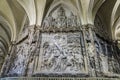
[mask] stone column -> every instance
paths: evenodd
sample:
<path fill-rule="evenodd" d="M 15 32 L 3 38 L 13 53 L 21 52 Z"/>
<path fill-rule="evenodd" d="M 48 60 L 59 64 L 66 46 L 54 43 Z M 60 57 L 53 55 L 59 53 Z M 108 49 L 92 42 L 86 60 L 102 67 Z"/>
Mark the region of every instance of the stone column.
<path fill-rule="evenodd" d="M 89 67 L 90 67 L 89 63 L 89 59 L 87 50 L 87 46 L 86 37 L 87 39 L 86 34 L 86 26 L 84 24 L 82 27 L 82 31 L 84 44 L 85 45 L 84 48 L 83 53 L 84 51 L 83 55 L 84 54 L 85 68 L 85 72 L 89 74 L 91 73 L 89 73 L 90 71 Z"/>
<path fill-rule="evenodd" d="M 94 34 L 93 36 L 95 27 L 96 26 L 89 24 L 88 23 L 87 27 L 89 30 L 90 40 L 92 45 L 90 46 L 94 46 L 91 48 L 93 48 L 93 52 L 92 50 L 93 54 L 92 52 L 94 58 L 95 64 L 94 70 L 91 76 L 97 76 L 97 71 L 98 63 L 96 50 L 95 44 L 94 40 L 95 42 L 94 38 Z M 91 54 L 90 53 L 90 55 L 91 55 Z"/>
<path fill-rule="evenodd" d="M 27 51 L 29 51 L 28 55 L 29 53 L 28 58 L 26 64 L 26 73 L 25 74 L 29 76 L 30 76 L 35 72 L 36 66 L 37 62 L 36 64 L 38 58 L 39 52 L 40 47 L 39 49 L 40 44 L 39 41 L 40 43 L 39 39 L 40 31 L 40 26 L 38 25 L 31 25 L 33 26 L 29 26 L 28 30 L 29 28 L 28 32 L 29 30 L 28 34 L 29 32 L 28 37 L 28 44 L 29 50 Z"/>
<path fill-rule="evenodd" d="M 41 43 L 41 38 L 42 40 L 41 36 L 41 32 L 42 28 L 38 25 L 39 26 L 36 26 L 35 30 L 36 28 L 36 48 L 35 52 L 34 61 L 33 72 L 33 76 L 38 70 L 39 72 L 38 68 L 40 68 L 39 65 L 41 64 L 38 64 L 39 62 L 40 49 Z"/>

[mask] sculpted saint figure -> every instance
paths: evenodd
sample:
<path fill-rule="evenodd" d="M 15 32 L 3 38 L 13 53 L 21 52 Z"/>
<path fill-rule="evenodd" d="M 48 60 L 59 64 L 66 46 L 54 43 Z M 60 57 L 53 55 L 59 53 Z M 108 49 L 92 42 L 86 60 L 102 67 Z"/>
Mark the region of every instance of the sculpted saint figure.
<path fill-rule="evenodd" d="M 31 44 L 34 39 L 34 37 L 33 36 L 35 32 L 34 27 L 35 26 L 29 26 L 28 29 L 28 42 L 30 46 Z"/>
<path fill-rule="evenodd" d="M 56 20 L 57 24 L 57 28 L 65 27 L 66 25 L 66 20 L 65 11 L 61 6 L 60 9 L 58 11 L 58 16 Z"/>
<path fill-rule="evenodd" d="M 76 27 L 77 25 L 77 16 L 75 16 L 71 11 L 71 25 L 72 27 Z"/>

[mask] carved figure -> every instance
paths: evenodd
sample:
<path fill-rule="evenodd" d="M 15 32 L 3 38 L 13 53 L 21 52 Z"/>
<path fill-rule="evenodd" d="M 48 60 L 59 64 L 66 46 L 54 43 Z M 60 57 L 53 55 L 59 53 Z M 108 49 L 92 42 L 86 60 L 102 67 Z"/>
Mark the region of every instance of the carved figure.
<path fill-rule="evenodd" d="M 77 25 L 77 16 L 75 16 L 71 11 L 71 17 L 70 15 L 71 21 L 71 25 L 72 27 L 76 27 Z"/>
<path fill-rule="evenodd" d="M 35 34 L 34 26 L 30 26 L 29 28 L 28 26 L 28 42 L 30 46 L 31 44 L 34 39 L 33 34 L 34 36 L 34 32 Z"/>
<path fill-rule="evenodd" d="M 66 18 L 64 9 L 61 7 L 60 8 L 58 11 L 58 16 L 56 20 L 57 24 L 57 28 L 65 27 L 66 25 Z"/>

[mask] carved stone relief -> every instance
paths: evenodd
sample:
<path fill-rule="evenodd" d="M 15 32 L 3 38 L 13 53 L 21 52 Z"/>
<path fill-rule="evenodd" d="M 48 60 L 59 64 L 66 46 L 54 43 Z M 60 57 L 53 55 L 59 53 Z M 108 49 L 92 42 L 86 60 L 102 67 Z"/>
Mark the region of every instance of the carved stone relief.
<path fill-rule="evenodd" d="M 8 75 L 17 75 L 15 76 L 19 75 L 23 75 L 25 71 L 25 66 L 26 68 L 25 64 L 26 66 L 26 59 L 28 55 L 28 51 L 27 47 L 28 49 L 27 44 L 20 44 L 22 45 L 18 45 L 17 48 L 17 53 L 15 57 L 14 61 L 10 70 L 9 71 Z"/>
<path fill-rule="evenodd" d="M 30 27 L 26 27 L 24 28 L 22 33 L 24 34 L 19 35 L 23 37 L 22 39 L 18 39 L 19 42 L 17 44 L 15 50 L 16 48 L 16 53 L 14 61 L 11 66 L 10 71 L 9 69 L 8 75 L 15 76 L 15 75 L 17 76 L 21 76 L 26 74 L 32 74 L 32 70 L 33 71 L 31 67 L 33 66 L 33 60 L 35 53 L 36 55 L 37 43 L 39 35 L 39 30 L 35 28 L 37 28 L 37 26 L 28 26 Z M 22 36 L 25 34 L 26 34 L 26 36 Z M 27 70 L 27 73 L 26 72 Z"/>
<path fill-rule="evenodd" d="M 62 31 L 60 30 L 65 31 L 76 30 L 80 30 L 80 21 L 79 21 L 77 16 L 72 13 L 71 11 L 67 12 L 63 7 L 59 7 L 59 8 L 49 14 L 49 16 L 44 19 L 43 25 L 43 29 L 41 30 L 46 31 L 46 30 L 49 31 Z M 56 16 L 54 15 L 56 12 L 57 15 Z M 71 15 L 66 15 L 66 14 L 70 14 Z"/>
<path fill-rule="evenodd" d="M 56 72 L 54 73 L 59 72 L 63 73 L 66 72 L 66 73 L 73 72 L 81 72 L 83 69 L 84 68 L 83 57 L 81 50 L 80 39 L 80 33 L 61 33 L 51 34 L 53 33 L 49 34 L 45 33 L 43 35 L 42 33 L 42 38 L 41 53 L 40 53 L 42 56 L 41 62 L 42 60 L 41 71 L 39 72 L 52 72 L 50 73 Z"/>

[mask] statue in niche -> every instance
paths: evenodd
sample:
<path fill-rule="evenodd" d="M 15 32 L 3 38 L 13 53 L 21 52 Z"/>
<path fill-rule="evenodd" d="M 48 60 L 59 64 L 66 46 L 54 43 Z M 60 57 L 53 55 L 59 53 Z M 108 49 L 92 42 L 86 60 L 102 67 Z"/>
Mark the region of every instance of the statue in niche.
<path fill-rule="evenodd" d="M 71 27 L 71 18 L 69 17 L 67 17 L 67 28 Z"/>
<path fill-rule="evenodd" d="M 71 21 L 71 25 L 72 27 L 76 27 L 77 25 L 77 16 L 75 16 L 71 11 L 71 17 L 70 15 Z"/>
<path fill-rule="evenodd" d="M 28 42 L 30 46 L 31 44 L 34 39 L 33 34 L 34 36 L 35 31 L 35 27 L 33 26 L 29 26 L 28 29 Z"/>
<path fill-rule="evenodd" d="M 90 62 L 90 67 L 92 71 L 93 72 L 95 68 L 95 59 L 94 58 L 95 54 L 95 50 L 93 45 L 91 45 L 93 44 L 89 42 L 88 45 L 87 49 L 88 49 L 89 58 Z"/>
<path fill-rule="evenodd" d="M 88 29 L 87 29 L 85 33 L 85 36 L 87 37 L 85 37 L 87 41 L 90 41 L 90 35 Z"/>
<path fill-rule="evenodd" d="M 87 46 L 90 57 L 94 57 L 95 55 L 95 49 L 91 42 L 88 43 L 88 48 Z"/>
<path fill-rule="evenodd" d="M 65 11 L 61 6 L 58 11 L 58 15 L 56 20 L 57 24 L 56 22 L 57 25 L 57 28 L 66 27 L 66 18 Z"/>

